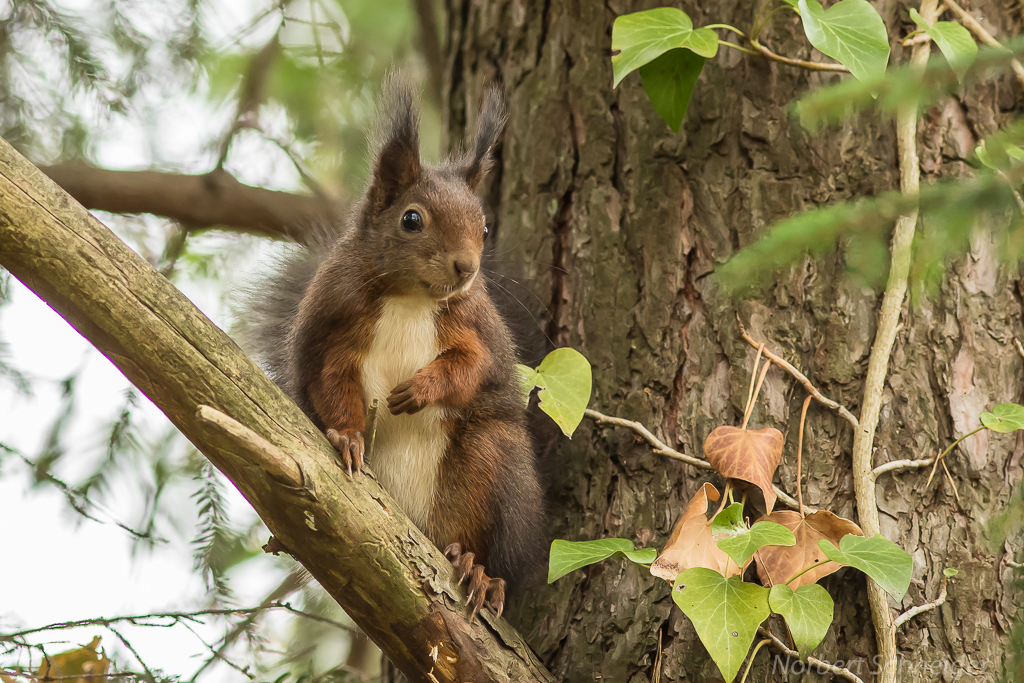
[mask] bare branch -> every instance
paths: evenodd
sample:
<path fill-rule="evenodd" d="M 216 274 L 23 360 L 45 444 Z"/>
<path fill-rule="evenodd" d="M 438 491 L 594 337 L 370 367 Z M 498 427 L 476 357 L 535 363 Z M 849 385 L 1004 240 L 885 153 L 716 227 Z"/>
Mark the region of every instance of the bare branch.
<path fill-rule="evenodd" d="M 260 603 L 259 607 L 247 615 L 221 638 L 219 646 L 191 677 L 190 683 L 194 683 L 202 672 L 219 659 L 226 661 L 224 654 L 229 647 L 266 611 L 270 609 L 282 599 L 296 591 L 309 580 L 309 574 L 297 564 L 284 580 Z M 353 628 L 353 636 L 363 635 Z"/>
<path fill-rule="evenodd" d="M 95 626 L 108 627 L 113 624 L 126 623 L 138 626 L 166 627 L 183 620 L 198 621 L 200 617 L 211 616 L 243 616 L 274 609 L 284 610 L 303 617 L 329 624 L 343 630 L 354 631 L 352 627 L 322 616 L 298 610 L 287 603 L 279 602 L 273 602 L 256 607 L 212 609 L 187 612 L 161 612 L 113 617 L 102 617 L 53 623 L 45 626 L 22 630 L 8 634 L 0 634 L 0 642 L 10 642 L 37 633 L 78 628 L 86 626 Z M 172 620 L 172 624 L 160 624 L 140 623 L 149 620 L 168 620 Z"/>
<path fill-rule="evenodd" d="M 854 487 L 860 526 L 868 538 L 880 533 L 880 528 L 873 458 L 873 443 L 880 415 L 884 387 L 893 348 L 899 328 L 902 307 L 907 290 L 914 235 L 919 216 L 916 206 L 913 210 L 899 217 L 892 235 L 891 264 L 866 371 L 859 426 L 854 431 L 852 454 Z M 896 683 L 898 664 L 893 623 L 886 592 L 869 577 L 867 587 L 880 664 L 878 676 L 879 683 Z M 896 127 L 900 174 L 900 189 L 903 196 L 912 197 L 919 193 L 921 171 L 917 147 L 918 107 L 905 105 L 897 108 Z M 910 69 L 921 73 L 925 69 L 931 49 L 929 41 L 913 47 L 910 59 Z M 919 12 L 929 26 L 938 18 L 938 0 L 921 0 Z"/>
<path fill-rule="evenodd" d="M 855 683 L 865 683 L 862 679 L 847 668 L 839 667 L 833 664 L 823 661 L 809 655 L 806 660 L 808 664 L 816 667 L 822 671 L 826 671 L 833 674 L 844 678 Z M 760 633 L 770 639 L 773 646 L 788 656 L 802 661 L 800 654 L 796 651 L 789 648 L 782 641 L 762 625 L 757 629 Z"/>
<path fill-rule="evenodd" d="M 980 41 L 992 47 L 999 48 L 1006 48 L 1001 44 L 980 24 L 981 23 L 965 10 L 954 0 L 944 0 L 945 6 L 953 12 L 964 26 L 970 30 Z M 1011 66 L 1021 86 L 1024 87 L 1024 66 L 1017 58 L 1011 60 Z"/>
<path fill-rule="evenodd" d="M 940 589 L 939 594 L 934 601 L 913 607 L 897 617 L 894 621 L 894 629 L 899 627 L 914 617 L 929 610 L 937 608 L 945 602 L 947 594 L 947 578 L 943 576 L 940 583 Z"/>
<path fill-rule="evenodd" d="M 887 462 L 873 469 L 873 474 L 876 479 L 881 475 L 890 472 L 897 472 L 916 469 L 922 469 L 933 465 L 935 458 L 926 458 L 928 459 L 910 460 L 906 459 Z"/>
<path fill-rule="evenodd" d="M 591 409 L 586 409 L 584 414 L 599 424 L 607 424 L 630 429 L 653 446 L 655 454 L 671 458 L 702 469 L 714 470 L 713 466 L 705 460 L 690 456 L 671 448 L 659 439 L 644 426 L 638 422 L 606 415 Z M 773 485 L 773 489 L 778 499 L 793 510 L 800 509 L 799 503 L 778 487 Z M 814 512 L 814 508 L 806 508 Z"/>
<path fill-rule="evenodd" d="M 281 53 L 279 38 L 279 29 L 273 36 L 270 41 L 253 56 L 243 77 L 239 92 L 235 118 L 230 128 L 224 135 L 219 146 L 219 152 L 216 169 L 222 170 L 235 135 L 243 129 L 256 127 L 258 123 L 258 111 L 265 99 L 266 80 L 271 68 Z"/>
<path fill-rule="evenodd" d="M 815 387 L 805 375 L 780 356 L 764 347 L 763 353 L 774 363 L 779 365 L 804 386 L 807 391 L 819 402 L 837 412 L 856 429 L 859 425 L 858 419 L 847 409 L 837 402 L 827 398 Z M 765 346 L 751 338 L 737 315 L 737 322 L 742 336 L 745 341 L 756 349 L 760 349 Z"/>
<path fill-rule="evenodd" d="M 268 474 L 281 484 L 297 488 L 302 486 L 302 472 L 295 459 L 234 419 L 207 405 L 201 405 L 196 416 L 201 420 L 215 427 L 235 442 L 240 450 L 235 453 L 244 458 L 251 464 L 262 467 Z"/>
<path fill-rule="evenodd" d="M 340 220 L 342 212 L 337 204 L 329 200 L 244 185 L 224 171 L 205 175 L 191 175 L 154 171 L 120 171 L 97 168 L 80 161 L 40 169 L 86 208 L 120 214 L 148 213 L 175 220 L 193 229 L 216 228 L 240 230 L 277 239 L 291 239 L 302 242 L 313 227 L 326 221 L 333 222 Z"/>

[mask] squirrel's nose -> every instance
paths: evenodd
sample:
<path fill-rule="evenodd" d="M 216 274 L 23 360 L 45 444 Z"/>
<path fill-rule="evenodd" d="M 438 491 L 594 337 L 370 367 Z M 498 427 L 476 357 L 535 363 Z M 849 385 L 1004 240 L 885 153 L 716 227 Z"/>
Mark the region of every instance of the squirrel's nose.
<path fill-rule="evenodd" d="M 478 264 L 475 260 L 461 259 L 455 259 L 453 262 L 453 267 L 459 278 L 466 279 L 474 275 L 478 268 Z"/>

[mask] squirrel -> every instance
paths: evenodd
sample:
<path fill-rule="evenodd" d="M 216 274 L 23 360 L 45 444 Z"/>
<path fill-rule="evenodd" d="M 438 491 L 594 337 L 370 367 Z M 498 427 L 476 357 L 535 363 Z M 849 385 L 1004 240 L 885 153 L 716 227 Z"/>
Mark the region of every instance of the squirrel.
<path fill-rule="evenodd" d="M 365 414 L 374 399 L 379 401 L 369 465 L 406 514 L 450 559 L 467 588 L 472 618 L 486 603 L 500 617 L 508 590 L 532 575 L 540 559 L 544 508 L 534 451 L 526 422 L 526 407 L 515 372 L 516 350 L 510 333 L 491 298 L 480 266 L 488 227 L 476 190 L 492 162 L 492 152 L 506 121 L 502 98 L 495 89 L 487 94 L 471 146 L 434 168 L 419 159 L 419 108 L 409 85 L 394 74 L 386 81 L 378 105 L 377 137 L 369 187 L 339 238 L 293 255 L 250 302 L 248 340 L 270 375 L 325 434 L 349 475 L 361 469 L 365 455 Z"/>

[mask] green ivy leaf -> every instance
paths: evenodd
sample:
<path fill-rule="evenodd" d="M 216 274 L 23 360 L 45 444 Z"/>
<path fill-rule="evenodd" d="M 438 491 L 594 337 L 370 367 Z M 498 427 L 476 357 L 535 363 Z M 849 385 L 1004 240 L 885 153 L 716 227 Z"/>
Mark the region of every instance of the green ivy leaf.
<path fill-rule="evenodd" d="M 517 378 L 519 379 L 521 390 L 524 396 L 524 400 L 528 405 L 530 395 L 536 384 L 537 373 L 534 369 L 522 364 L 517 364 L 516 367 Z"/>
<path fill-rule="evenodd" d="M 590 397 L 592 386 L 592 373 L 590 363 L 583 355 L 571 348 L 559 348 L 549 353 L 535 371 L 525 366 L 517 366 L 522 390 L 528 395 L 534 386 L 542 388 L 538 394 L 540 401 L 540 408 L 554 420 L 569 438 L 581 422 Z"/>
<path fill-rule="evenodd" d="M 951 578 L 956 576 L 959 572 L 959 570 L 954 568 L 947 568 L 943 570 L 943 576 L 947 578 Z"/>
<path fill-rule="evenodd" d="M 815 48 L 846 66 L 854 77 L 861 81 L 880 79 L 885 73 L 889 55 L 889 43 L 884 23 L 872 5 L 865 0 L 842 0 L 825 11 L 817 0 L 799 0 L 798 6 L 807 38 Z"/>
<path fill-rule="evenodd" d="M 694 29 L 690 17 L 680 9 L 663 7 L 619 16 L 614 22 L 612 34 L 612 50 L 619 52 L 612 57 L 614 81 L 613 85 L 617 86 L 625 76 L 670 50 L 676 48 L 686 48 L 705 58 L 715 57 L 718 47 L 718 37 L 713 30 L 704 28 Z"/>
<path fill-rule="evenodd" d="M 673 599 L 693 624 L 700 638 L 717 665 L 726 681 L 732 681 L 746 657 L 759 625 L 769 616 L 768 589 L 751 583 L 744 583 L 737 575 L 727 579 L 717 572 L 706 568 L 697 567 L 685 570 L 678 575 L 672 593 Z"/>
<path fill-rule="evenodd" d="M 741 568 L 760 547 L 771 545 L 791 546 L 796 543 L 795 535 L 787 528 L 775 522 L 765 521 L 757 522 L 748 529 L 742 518 L 743 508 L 742 503 L 734 503 L 717 515 L 712 522 L 711 531 L 719 548 L 728 555 Z"/>
<path fill-rule="evenodd" d="M 678 133 L 682 122 L 685 117 L 693 90 L 705 62 L 705 58 L 689 50 L 683 49 L 672 49 L 644 65 L 639 70 L 644 88 L 655 110 L 674 132 Z"/>
<path fill-rule="evenodd" d="M 916 9 L 910 8 L 910 16 L 917 26 L 925 32 L 938 46 L 950 66 L 956 74 L 958 81 L 962 82 L 966 72 L 977 57 L 978 47 L 968 30 L 957 22 L 943 21 L 937 22 L 930 26 L 926 22 Z"/>
<path fill-rule="evenodd" d="M 806 658 L 823 640 L 834 618 L 834 604 L 827 590 L 817 584 L 809 584 L 801 586 L 795 591 L 786 585 L 780 584 L 772 587 L 769 596 L 769 604 L 772 611 L 782 615 L 785 619 L 796 646 L 802 658 Z"/>
<path fill-rule="evenodd" d="M 614 538 L 579 542 L 572 542 L 558 539 L 553 541 L 550 552 L 548 582 L 549 584 L 575 570 L 604 560 L 616 554 L 620 554 L 634 563 L 648 565 L 657 558 L 657 549 L 653 548 L 634 550 L 633 543 L 627 539 Z"/>
<path fill-rule="evenodd" d="M 911 556 L 898 546 L 879 534 L 869 538 L 852 535 L 847 535 L 842 538 L 838 550 L 829 540 L 819 540 L 818 546 L 830 560 L 857 568 L 866 574 L 897 600 L 902 600 L 909 586 L 912 574 L 913 560 Z"/>
<path fill-rule="evenodd" d="M 1014 403 L 1002 403 L 995 406 L 991 412 L 982 412 L 979 419 L 986 428 L 999 433 L 1010 433 L 1024 428 L 1024 407 Z"/>

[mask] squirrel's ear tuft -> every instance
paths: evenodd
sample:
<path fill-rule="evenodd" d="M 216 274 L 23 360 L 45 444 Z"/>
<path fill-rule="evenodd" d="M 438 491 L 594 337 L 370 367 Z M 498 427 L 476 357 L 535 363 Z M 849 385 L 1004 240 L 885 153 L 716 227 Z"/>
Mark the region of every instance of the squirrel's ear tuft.
<path fill-rule="evenodd" d="M 410 86 L 400 74 L 392 73 L 385 80 L 377 107 L 377 125 L 374 143 L 375 148 L 373 177 L 368 194 L 372 211 L 378 212 L 388 208 L 402 192 L 419 180 L 421 173 L 419 150 L 419 103 Z"/>
<path fill-rule="evenodd" d="M 480 116 L 477 125 L 472 148 L 468 150 L 463 168 L 463 175 L 470 188 L 475 190 L 487 172 L 492 162 L 492 152 L 505 125 L 506 115 L 503 98 L 498 88 L 492 87 L 486 94 Z"/>

